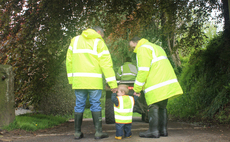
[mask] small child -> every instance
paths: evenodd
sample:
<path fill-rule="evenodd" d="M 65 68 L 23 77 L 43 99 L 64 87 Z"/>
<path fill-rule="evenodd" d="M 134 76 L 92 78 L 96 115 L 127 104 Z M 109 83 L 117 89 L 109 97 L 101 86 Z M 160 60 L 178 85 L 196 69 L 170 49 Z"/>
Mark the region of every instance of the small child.
<path fill-rule="evenodd" d="M 127 95 L 129 91 L 128 86 L 126 85 L 119 85 L 117 94 L 115 93 L 112 94 L 111 99 L 114 103 L 114 110 L 116 126 L 116 134 L 115 139 L 121 140 L 123 135 L 123 130 L 124 132 L 124 137 L 126 138 L 130 138 L 132 134 L 131 132 L 132 122 L 133 109 L 135 102 L 138 98 L 139 97 L 137 93 L 137 96 L 131 96 Z"/>

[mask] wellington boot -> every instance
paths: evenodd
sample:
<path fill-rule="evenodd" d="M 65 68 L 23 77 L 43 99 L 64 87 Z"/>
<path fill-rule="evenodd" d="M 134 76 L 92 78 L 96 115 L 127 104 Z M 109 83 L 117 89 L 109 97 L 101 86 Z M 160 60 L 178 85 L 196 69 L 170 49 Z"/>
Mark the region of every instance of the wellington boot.
<path fill-rule="evenodd" d="M 139 135 L 140 137 L 149 138 L 159 138 L 160 136 L 158 128 L 158 113 L 159 109 L 151 108 L 150 108 L 148 113 L 149 123 L 149 130 L 145 132 L 140 132 Z"/>
<path fill-rule="evenodd" d="M 75 130 L 74 137 L 75 139 L 79 139 L 83 138 L 83 133 L 81 131 L 81 127 L 82 123 L 83 113 L 77 113 L 76 111 L 74 115 L 75 121 L 74 120 L 75 126 Z"/>
<path fill-rule="evenodd" d="M 167 127 L 167 109 L 159 109 L 159 130 L 160 136 L 164 136 L 167 137 L 168 136 Z"/>
<path fill-rule="evenodd" d="M 102 122 L 101 111 L 97 111 L 99 112 L 92 112 L 93 121 L 95 128 L 96 132 L 95 135 L 95 139 L 100 139 L 109 137 L 107 133 L 102 132 Z"/>

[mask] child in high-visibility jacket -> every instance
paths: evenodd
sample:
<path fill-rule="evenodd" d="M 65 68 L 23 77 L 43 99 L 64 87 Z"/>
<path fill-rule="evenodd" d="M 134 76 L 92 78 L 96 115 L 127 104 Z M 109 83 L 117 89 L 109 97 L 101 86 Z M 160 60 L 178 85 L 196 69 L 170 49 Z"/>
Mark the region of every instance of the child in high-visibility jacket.
<path fill-rule="evenodd" d="M 125 94 L 128 94 L 129 90 L 127 85 L 119 85 L 117 94 L 115 93 L 112 94 L 111 99 L 114 103 L 114 111 L 116 127 L 116 134 L 115 139 L 119 139 L 118 140 L 122 139 L 123 134 L 125 138 L 130 138 L 132 134 L 131 132 L 132 122 L 133 109 L 135 102 L 138 98 L 140 96 L 130 96 Z"/>

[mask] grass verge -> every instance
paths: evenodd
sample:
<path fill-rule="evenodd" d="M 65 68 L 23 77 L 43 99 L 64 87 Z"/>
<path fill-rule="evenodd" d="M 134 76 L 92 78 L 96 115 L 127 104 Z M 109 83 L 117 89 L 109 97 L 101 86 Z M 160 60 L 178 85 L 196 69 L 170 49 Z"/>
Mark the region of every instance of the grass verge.
<path fill-rule="evenodd" d="M 28 131 L 34 131 L 42 129 L 53 128 L 51 127 L 56 126 L 65 122 L 70 119 L 73 119 L 74 117 L 74 113 L 73 111 L 73 115 L 65 116 L 57 116 L 41 114 L 30 114 L 30 113 L 22 115 L 16 116 L 15 116 L 15 121 L 7 126 L 3 126 L 5 127 L 1 128 L 9 131 L 17 129 L 20 129 Z M 103 93 L 101 100 L 102 113 L 102 117 L 105 117 L 105 93 Z M 89 107 L 87 109 L 86 107 L 83 115 L 83 118 L 92 118 L 92 115 Z M 133 113 L 133 117 L 141 117 L 141 114 L 137 113 Z"/>
<path fill-rule="evenodd" d="M 8 126 L 4 126 L 3 129 L 10 131 L 16 129 L 22 129 L 28 131 L 37 131 L 35 130 L 50 128 L 54 126 L 58 125 L 67 121 L 68 119 L 67 117 L 57 116 L 48 115 L 40 114 L 26 114 L 22 115 L 16 116 L 14 122 L 9 124 Z"/>

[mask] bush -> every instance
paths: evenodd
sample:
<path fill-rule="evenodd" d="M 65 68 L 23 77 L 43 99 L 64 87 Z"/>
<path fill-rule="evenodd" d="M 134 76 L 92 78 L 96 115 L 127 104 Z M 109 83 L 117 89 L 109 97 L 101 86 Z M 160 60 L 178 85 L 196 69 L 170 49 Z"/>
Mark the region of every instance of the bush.
<path fill-rule="evenodd" d="M 71 85 L 68 84 L 67 74 L 66 72 L 65 65 L 63 62 L 61 69 L 60 67 L 60 72 L 57 76 L 55 80 L 55 83 L 51 89 L 50 87 L 50 90 L 41 94 L 41 100 L 39 103 L 39 107 L 38 109 L 42 111 L 45 114 L 62 115 L 73 114 L 74 110 L 75 102 L 75 97 L 74 90 L 72 90 Z"/>
<path fill-rule="evenodd" d="M 226 58 L 223 60 L 221 48 L 224 46 L 223 39 L 222 35 L 214 38 L 209 44 L 205 50 L 196 51 L 191 56 L 189 61 L 183 69 L 181 74 L 179 78 L 181 86 L 182 86 L 184 93 L 183 95 L 173 100 L 169 100 L 168 106 L 169 114 L 177 118 L 188 120 L 208 120 L 215 121 L 220 123 L 224 123 L 229 122 L 229 114 L 224 113 L 230 104 L 229 105 L 230 99 L 230 90 L 229 77 L 230 79 L 229 64 L 230 60 L 226 60 Z"/>

